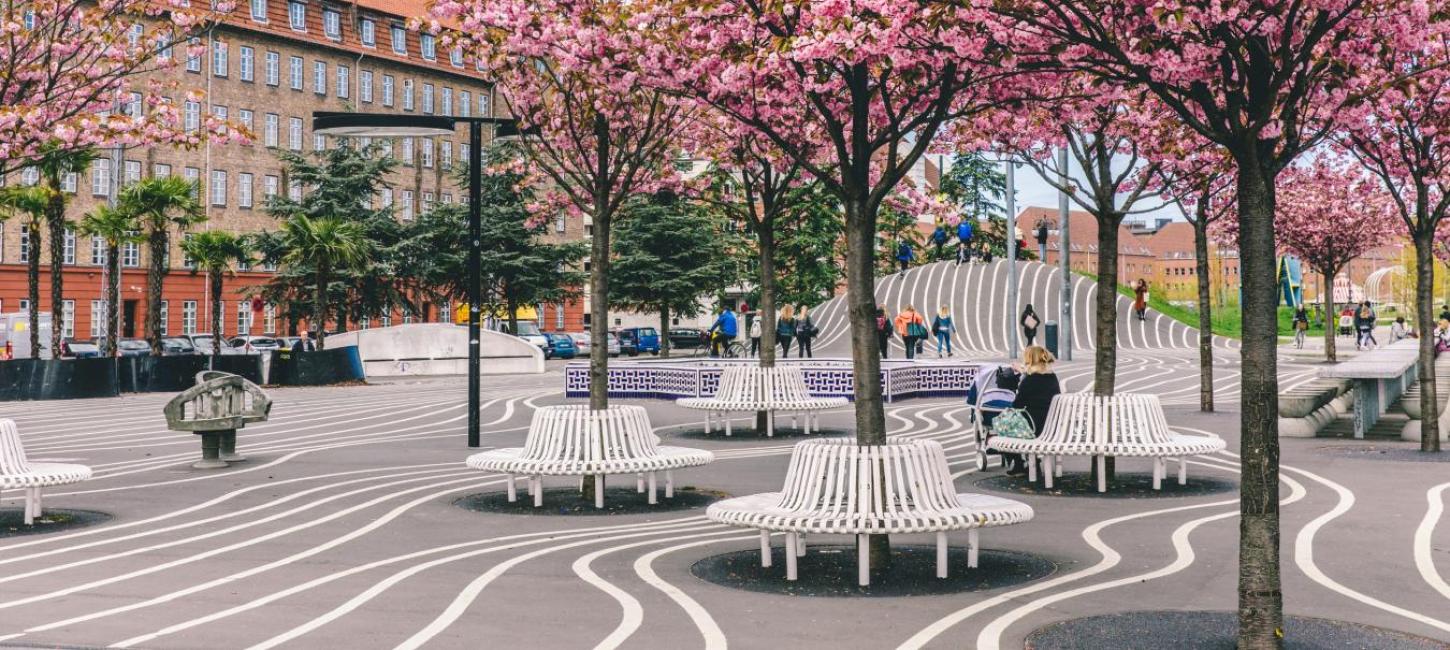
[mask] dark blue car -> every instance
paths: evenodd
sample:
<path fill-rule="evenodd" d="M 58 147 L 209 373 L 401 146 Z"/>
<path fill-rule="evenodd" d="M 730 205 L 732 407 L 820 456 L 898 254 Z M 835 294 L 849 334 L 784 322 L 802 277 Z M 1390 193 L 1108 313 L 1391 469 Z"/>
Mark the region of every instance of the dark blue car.
<path fill-rule="evenodd" d="M 643 353 L 660 354 L 660 338 L 656 328 L 650 327 L 633 327 L 618 330 L 622 348 L 625 353 L 633 356 Z"/>
<path fill-rule="evenodd" d="M 558 333 L 545 333 L 544 336 L 548 339 L 549 345 L 547 352 L 547 358 L 572 359 L 578 355 L 578 350 L 572 338 L 566 334 Z"/>

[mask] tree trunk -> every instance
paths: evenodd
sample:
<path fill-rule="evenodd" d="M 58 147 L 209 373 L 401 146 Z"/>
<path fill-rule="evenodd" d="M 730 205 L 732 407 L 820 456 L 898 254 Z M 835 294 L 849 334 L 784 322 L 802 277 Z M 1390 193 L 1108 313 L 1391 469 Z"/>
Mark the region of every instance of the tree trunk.
<path fill-rule="evenodd" d="M 26 224 L 28 243 L 27 276 L 29 305 L 28 310 L 28 315 L 30 330 L 31 359 L 39 359 L 41 350 L 39 334 L 39 320 L 40 290 L 39 286 L 40 272 L 40 222 L 33 219 Z M 53 322 L 53 327 L 59 325 Z"/>
<path fill-rule="evenodd" d="M 1119 271 L 1118 266 L 1118 229 L 1121 217 L 1113 212 L 1097 214 L 1098 234 L 1097 274 L 1098 278 L 1094 321 L 1095 333 L 1094 396 L 1110 396 L 1114 394 L 1116 374 L 1116 361 Z M 1104 468 L 1107 482 L 1111 484 L 1115 476 L 1115 458 L 1110 456 L 1105 459 Z M 1093 464 L 1091 473 L 1096 474 L 1098 465 Z M 1135 316 L 1129 315 L 1129 327 L 1133 326 L 1130 321 Z"/>
<path fill-rule="evenodd" d="M 759 365 L 763 368 L 773 367 L 775 362 L 777 308 L 775 304 L 776 285 L 774 257 L 775 245 L 773 226 L 773 219 L 764 219 L 757 230 L 759 255 L 760 291 L 757 318 L 761 320 L 761 336 L 759 352 Z M 769 425 L 768 420 L 770 414 L 766 411 L 756 411 L 755 425 L 756 431 L 766 431 Z"/>
<path fill-rule="evenodd" d="M 103 353 L 108 357 L 117 357 L 119 332 L 118 314 L 120 297 L 121 271 L 119 256 L 119 243 L 115 241 L 108 241 L 106 262 L 109 267 L 106 291 L 107 322 L 106 326 L 107 338 L 107 348 Z"/>
<path fill-rule="evenodd" d="M 152 356 L 162 356 L 160 314 L 164 276 L 166 272 L 166 254 L 169 243 L 168 232 L 164 226 L 153 231 L 148 235 L 149 267 L 148 272 L 147 295 L 148 299 L 146 325 L 147 340 L 150 344 Z"/>
<path fill-rule="evenodd" d="M 1277 345 L 1277 303 L 1276 242 L 1273 222 L 1275 202 L 1274 191 L 1275 174 L 1260 165 L 1252 146 L 1246 146 L 1238 157 L 1237 197 L 1241 224 L 1238 238 L 1242 280 L 1243 344 L 1241 350 L 1241 477 L 1238 606 L 1239 620 L 1238 647 L 1242 649 L 1279 648 L 1282 642 L 1283 606 L 1280 575 L 1279 475 Z"/>
<path fill-rule="evenodd" d="M 1337 273 L 1337 269 L 1320 269 L 1323 288 L 1323 302 L 1325 306 L 1324 326 L 1325 330 L 1325 357 L 1327 361 L 1333 362 L 1337 361 L 1336 342 L 1336 335 L 1338 322 L 1333 295 L 1333 279 Z"/>
<path fill-rule="evenodd" d="M 50 259 L 50 290 L 52 323 L 51 346 L 53 357 L 59 358 L 62 348 L 64 316 L 63 305 L 63 276 L 65 225 L 65 199 L 57 182 L 51 189 L 46 206 Z"/>
<path fill-rule="evenodd" d="M 1195 244 L 1197 297 L 1198 303 L 1200 379 L 1200 410 L 1206 412 L 1214 412 L 1213 363 L 1213 343 L 1210 273 L 1208 255 L 1207 215 L 1207 198 L 1201 198 L 1199 202 L 1198 217 L 1193 221 Z"/>
<path fill-rule="evenodd" d="M 847 263 L 846 268 L 847 298 L 853 359 L 855 424 L 858 444 L 863 446 L 885 444 L 886 438 L 880 364 L 880 352 L 875 329 L 876 305 L 874 298 L 874 264 L 876 228 L 876 213 L 868 205 L 864 195 L 844 200 L 846 219 L 845 231 Z M 869 540 L 869 557 L 873 567 L 886 568 L 891 560 L 888 535 L 870 535 Z"/>
<path fill-rule="evenodd" d="M 316 335 L 316 347 L 318 351 L 324 350 L 324 343 L 327 317 L 327 298 L 328 272 L 325 264 L 319 264 L 315 274 L 316 292 L 314 310 L 314 317 L 315 323 L 311 325 Z"/>
<path fill-rule="evenodd" d="M 517 306 L 507 285 L 505 285 L 504 292 L 503 290 L 507 321 L 510 333 L 515 336 L 519 336 L 517 317 Z"/>
<path fill-rule="evenodd" d="M 213 357 L 220 356 L 221 352 L 222 332 L 223 324 L 222 309 L 223 299 L 222 301 L 223 279 L 221 269 L 208 270 L 208 280 L 210 284 L 212 297 L 212 325 L 211 329 L 213 348 L 212 353 Z"/>
<path fill-rule="evenodd" d="M 659 306 L 660 323 L 659 334 L 659 358 L 669 358 L 671 349 L 670 341 L 668 336 L 669 332 L 669 305 L 663 302 Z"/>
<path fill-rule="evenodd" d="M 1418 370 L 1420 386 L 1421 428 L 1421 452 L 1440 452 L 1438 400 L 1434 362 L 1435 358 L 1434 343 L 1435 315 L 1433 301 L 1434 285 L 1433 229 L 1414 236 L 1416 260 L 1416 313 L 1419 331 L 1418 346 Z M 1425 201 L 1417 201 L 1416 211 L 1424 210 Z M 1426 215 L 1418 215 L 1421 225 L 1429 221 Z"/>
<path fill-rule="evenodd" d="M 610 263 L 610 239 L 611 215 L 602 209 L 603 197 L 596 199 L 596 203 L 601 209 L 595 210 L 590 258 L 591 340 L 603 343 L 591 347 L 590 364 L 590 408 L 596 411 L 608 408 L 608 316 L 608 271 Z"/>

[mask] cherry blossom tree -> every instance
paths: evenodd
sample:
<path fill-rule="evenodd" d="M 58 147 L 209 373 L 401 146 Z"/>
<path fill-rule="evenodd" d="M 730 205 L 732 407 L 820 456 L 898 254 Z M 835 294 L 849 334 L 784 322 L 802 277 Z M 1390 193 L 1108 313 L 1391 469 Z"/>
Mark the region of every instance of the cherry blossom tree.
<path fill-rule="evenodd" d="M 1421 48 L 1397 50 L 1382 58 L 1376 70 L 1388 88 L 1376 102 L 1363 106 L 1339 140 L 1384 186 L 1415 249 L 1416 271 L 1416 321 L 1422 335 L 1434 331 L 1436 314 L 1434 307 L 1434 242 L 1450 211 L 1450 105 L 1450 73 L 1445 66 L 1450 63 L 1450 49 L 1441 35 L 1425 39 Z M 1439 405 L 1436 400 L 1435 354 L 1433 337 L 1421 336 L 1418 342 L 1421 389 L 1421 451 L 1440 452 Z"/>
<path fill-rule="evenodd" d="M 1275 264 L 1275 183 L 1279 173 L 1304 151 L 1326 138 L 1347 109 L 1361 104 L 1378 88 L 1363 81 L 1365 71 L 1385 52 L 1417 45 L 1428 17 L 1427 4 L 1414 0 L 1266 0 L 1250 3 L 1227 3 L 1220 0 L 997 0 L 992 7 L 1002 17 L 1001 32 L 1011 35 L 1021 64 L 1084 71 L 1106 82 L 1150 93 L 1166 105 L 1177 120 L 1223 150 L 1234 163 L 1243 287 L 1242 408 L 1239 588 L 1239 648 L 1279 648 L 1282 640 L 1282 594 L 1280 582 L 1277 408 L 1277 280 Z"/>
<path fill-rule="evenodd" d="M 686 118 L 687 106 L 659 88 L 646 87 L 634 53 L 643 51 L 646 31 L 636 28 L 645 18 L 641 4 L 625 0 L 445 0 L 434 5 L 426 28 L 443 34 L 444 47 L 460 46 L 468 58 L 495 72 L 508 109 L 526 128 L 539 133 L 522 141 L 529 162 L 552 182 L 552 188 L 570 209 L 593 220 L 590 270 L 591 332 L 594 342 L 608 340 L 610 236 L 613 219 L 627 199 L 654 191 L 675 179 L 672 161 L 678 151 L 677 132 Z M 607 345 L 593 346 L 590 367 L 590 407 L 600 409 L 608 408 Z"/>

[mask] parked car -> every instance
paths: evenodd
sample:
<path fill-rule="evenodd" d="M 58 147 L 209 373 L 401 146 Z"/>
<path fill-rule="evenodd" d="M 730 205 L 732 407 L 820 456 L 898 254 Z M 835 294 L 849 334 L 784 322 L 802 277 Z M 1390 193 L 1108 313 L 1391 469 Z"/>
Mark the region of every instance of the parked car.
<path fill-rule="evenodd" d="M 658 331 L 652 327 L 623 328 L 617 332 L 620 338 L 623 352 L 632 356 L 644 353 L 659 354 L 660 344 Z"/>
<path fill-rule="evenodd" d="M 276 337 L 280 349 L 285 350 L 290 350 L 301 341 L 301 336 L 284 336 L 282 337 Z"/>
<path fill-rule="evenodd" d="M 579 333 L 571 333 L 567 334 L 574 342 L 578 356 L 589 356 L 592 351 L 592 336 L 587 332 L 581 332 Z"/>
<path fill-rule="evenodd" d="M 196 348 L 191 339 L 183 337 L 167 337 L 161 339 L 162 351 L 163 356 L 172 356 L 181 355 L 198 354 Z"/>
<path fill-rule="evenodd" d="M 672 348 L 679 350 L 693 350 L 707 347 L 708 339 L 706 331 L 696 328 L 672 328 L 669 332 L 668 337 Z"/>
<path fill-rule="evenodd" d="M 611 357 L 616 357 L 620 356 L 622 349 L 621 343 L 617 335 L 613 333 L 608 333 L 608 345 L 607 354 Z"/>
<path fill-rule="evenodd" d="M 87 341 L 63 340 L 61 344 L 61 358 L 97 358 L 101 356 L 101 348 L 95 342 Z"/>
<path fill-rule="evenodd" d="M 238 349 L 245 353 L 266 353 L 278 349 L 283 346 L 276 337 L 264 336 L 245 335 L 234 337 L 226 342 L 232 347 Z"/>
<path fill-rule="evenodd" d="M 127 357 L 150 356 L 150 343 L 143 339 L 129 338 L 123 338 L 118 341 L 117 346 L 117 350 L 118 356 Z M 105 351 L 107 338 L 103 336 L 96 339 L 96 344 L 101 350 Z"/>
<path fill-rule="evenodd" d="M 572 359 L 579 353 L 573 340 L 569 335 L 561 333 L 548 333 L 544 335 L 550 343 L 550 346 L 546 353 L 546 358 Z"/>
<path fill-rule="evenodd" d="M 501 326 L 501 330 L 507 333 L 511 333 L 537 347 L 545 353 L 547 359 L 550 351 L 550 343 L 547 337 L 541 332 L 537 323 L 533 321 L 517 321 L 518 332 L 509 332 L 508 326 L 506 322 Z"/>
<path fill-rule="evenodd" d="M 214 348 L 212 335 L 208 333 L 196 333 L 198 334 L 182 335 L 191 341 L 198 354 L 211 354 Z M 220 355 L 238 355 L 245 353 L 241 350 L 233 347 L 224 340 L 222 340 L 220 348 Z"/>

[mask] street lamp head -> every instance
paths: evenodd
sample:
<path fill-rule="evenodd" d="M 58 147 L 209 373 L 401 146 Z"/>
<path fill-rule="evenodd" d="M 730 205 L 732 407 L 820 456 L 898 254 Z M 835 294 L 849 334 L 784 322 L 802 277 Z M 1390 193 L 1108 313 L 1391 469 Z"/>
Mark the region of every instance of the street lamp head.
<path fill-rule="evenodd" d="M 342 137 L 423 137 L 452 135 L 455 131 L 455 122 L 452 118 L 440 116 L 327 112 L 320 111 L 313 114 L 313 126 L 315 134 Z"/>

